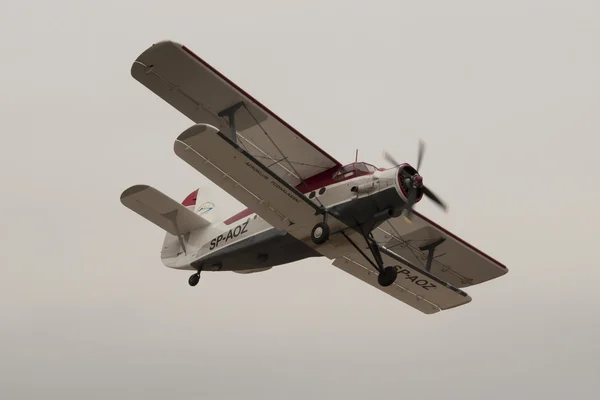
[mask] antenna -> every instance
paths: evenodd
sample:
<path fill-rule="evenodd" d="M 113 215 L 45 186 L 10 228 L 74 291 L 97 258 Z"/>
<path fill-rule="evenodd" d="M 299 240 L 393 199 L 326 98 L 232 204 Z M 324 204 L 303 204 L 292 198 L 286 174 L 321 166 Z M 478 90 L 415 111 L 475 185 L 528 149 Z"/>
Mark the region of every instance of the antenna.
<path fill-rule="evenodd" d="M 357 162 L 358 158 L 358 148 L 356 151 L 355 162 Z"/>

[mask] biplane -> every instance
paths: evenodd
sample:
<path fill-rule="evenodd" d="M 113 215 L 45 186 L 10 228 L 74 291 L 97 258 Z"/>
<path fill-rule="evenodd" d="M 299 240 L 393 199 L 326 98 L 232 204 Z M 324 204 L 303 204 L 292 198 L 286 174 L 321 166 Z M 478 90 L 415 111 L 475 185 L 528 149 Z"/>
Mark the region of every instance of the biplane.
<path fill-rule="evenodd" d="M 135 60 L 130 75 L 195 123 L 174 139 L 174 152 L 181 159 L 244 205 L 246 209 L 224 220 L 216 217 L 214 204 L 196 189 L 180 203 L 149 185 L 135 185 L 125 190 L 120 198 L 124 205 L 164 230 L 165 234 L 161 255 L 162 263 L 169 268 L 194 271 L 188 280 L 191 286 L 197 286 L 202 271 L 231 271 L 244 274 L 265 271 L 274 267 L 313 257 L 326 257 L 336 267 L 424 313 L 430 314 L 470 303 L 471 297 L 461 289 L 503 276 L 509 271 L 506 267 L 413 209 L 424 197 L 443 208 L 447 207 L 425 184 L 419 172 L 425 146 L 421 143 L 415 168 L 410 163 L 399 163 L 386 153 L 390 168 L 380 168 L 368 163 L 357 161 L 343 165 L 218 71 L 183 45 L 170 41 L 153 44 Z"/>

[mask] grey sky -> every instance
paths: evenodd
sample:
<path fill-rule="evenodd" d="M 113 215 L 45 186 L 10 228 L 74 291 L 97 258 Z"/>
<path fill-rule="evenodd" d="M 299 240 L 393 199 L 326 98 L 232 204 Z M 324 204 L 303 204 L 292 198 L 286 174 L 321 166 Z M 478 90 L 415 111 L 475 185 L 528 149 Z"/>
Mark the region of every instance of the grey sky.
<path fill-rule="evenodd" d="M 600 5 L 597 1 L 513 0 L 495 3 L 478 1 L 210 1 L 37 1 L 0 3 L 0 172 L 2 192 L 0 237 L 4 256 L 0 286 L 0 397 L 8 399 L 53 398 L 233 399 L 382 398 L 526 399 L 595 398 L 600 376 L 599 267 L 598 262 L 600 171 L 597 166 L 600 120 Z M 165 38 L 182 42 L 344 163 L 352 160 L 357 147 L 363 160 L 380 165 L 384 147 L 400 159 L 415 161 L 418 138 L 426 139 L 428 148 L 422 171 L 427 183 L 451 205 L 447 216 L 424 200 L 417 209 L 506 264 L 511 272 L 500 279 L 467 290 L 474 302 L 458 309 L 427 317 L 336 269 L 325 259 L 304 261 L 259 274 L 206 273 L 196 289 L 187 287 L 188 273 L 162 268 L 159 255 L 163 232 L 119 204 L 120 191 L 135 183 L 148 183 L 179 200 L 200 185 L 225 218 L 243 207 L 173 155 L 172 140 L 192 123 L 129 76 L 130 63 L 148 46 Z"/>

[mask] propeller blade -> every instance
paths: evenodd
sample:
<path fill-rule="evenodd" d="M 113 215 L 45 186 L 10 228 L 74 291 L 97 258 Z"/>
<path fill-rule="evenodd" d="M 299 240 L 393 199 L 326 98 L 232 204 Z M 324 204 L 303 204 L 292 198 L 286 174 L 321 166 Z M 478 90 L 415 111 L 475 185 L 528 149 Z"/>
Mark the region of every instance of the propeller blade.
<path fill-rule="evenodd" d="M 411 223 L 412 210 L 415 203 L 416 202 L 417 190 L 416 188 L 413 188 L 409 189 L 409 196 L 407 201 L 406 208 L 403 210 L 404 218 L 408 223 Z"/>
<path fill-rule="evenodd" d="M 409 193 L 408 204 L 408 205 L 411 210 L 414 205 L 416 200 L 417 190 L 416 188 L 412 187 L 411 188 Z"/>
<path fill-rule="evenodd" d="M 424 195 L 425 195 L 429 198 L 436 203 L 446 211 L 447 211 L 447 205 L 443 202 L 430 190 L 426 187 L 424 185 L 422 188 Z"/>
<path fill-rule="evenodd" d="M 418 154 L 417 165 L 416 170 L 419 171 L 422 163 L 423 157 L 425 150 L 425 142 L 422 140 L 420 140 L 419 143 L 419 150 Z"/>
<path fill-rule="evenodd" d="M 400 163 L 397 162 L 392 155 L 385 151 L 384 150 L 383 157 L 387 162 L 388 162 L 394 166 L 396 166 L 400 164 Z"/>

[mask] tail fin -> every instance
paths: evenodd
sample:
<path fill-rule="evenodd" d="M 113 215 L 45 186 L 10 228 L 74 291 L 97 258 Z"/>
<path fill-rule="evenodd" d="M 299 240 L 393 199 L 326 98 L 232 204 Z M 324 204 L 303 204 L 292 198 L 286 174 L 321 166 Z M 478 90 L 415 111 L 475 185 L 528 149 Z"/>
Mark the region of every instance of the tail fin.
<path fill-rule="evenodd" d="M 169 233 L 180 238 L 196 229 L 209 225 L 212 222 L 203 217 L 190 208 L 186 203 L 196 208 L 196 197 L 198 191 L 194 192 L 181 204 L 154 188 L 147 185 L 135 185 L 125 190 L 121 195 L 120 199 L 123 205 L 130 209 Z"/>
<path fill-rule="evenodd" d="M 215 204 L 209 201 L 203 202 L 198 202 L 198 196 L 200 189 L 198 188 L 187 196 L 182 203 L 182 205 L 193 211 L 196 215 L 203 215 L 205 219 L 209 220 L 214 223 L 213 218 L 216 214 L 213 212 L 208 214 L 215 209 Z"/>

